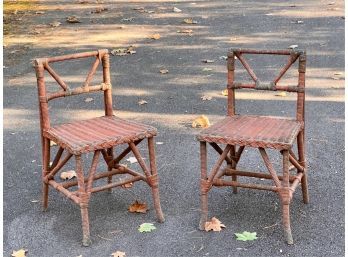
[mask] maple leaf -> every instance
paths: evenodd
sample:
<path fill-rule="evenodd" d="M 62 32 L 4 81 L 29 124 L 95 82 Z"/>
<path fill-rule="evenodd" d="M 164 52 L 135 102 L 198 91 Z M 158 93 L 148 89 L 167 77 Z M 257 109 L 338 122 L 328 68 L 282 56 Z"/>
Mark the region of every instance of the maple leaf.
<path fill-rule="evenodd" d="M 60 178 L 64 180 L 68 180 L 67 179 L 69 180 L 75 177 L 76 177 L 76 172 L 74 170 L 70 170 L 70 171 L 63 172 L 60 174 Z"/>
<path fill-rule="evenodd" d="M 117 251 L 111 254 L 113 257 L 125 257 L 125 255 L 126 257 L 125 252 Z"/>
<path fill-rule="evenodd" d="M 211 220 L 211 221 L 206 222 L 205 225 L 205 231 L 209 231 L 212 230 L 217 232 L 221 231 L 221 228 L 225 228 L 225 225 L 220 222 L 217 218 L 213 217 Z"/>
<path fill-rule="evenodd" d="M 17 251 L 13 251 L 11 255 L 13 257 L 26 257 L 27 250 L 21 249 Z"/>
<path fill-rule="evenodd" d="M 146 203 L 144 203 L 138 202 L 137 200 L 132 204 L 128 207 L 129 212 L 135 213 L 133 212 L 140 213 L 146 213 L 148 209 Z"/>
<path fill-rule="evenodd" d="M 144 223 L 140 225 L 138 229 L 138 231 L 142 233 L 145 232 L 151 232 L 151 231 L 156 229 L 156 227 L 151 223 Z"/>
<path fill-rule="evenodd" d="M 251 232 L 245 231 L 242 233 L 236 233 L 234 234 L 238 237 L 237 238 L 236 240 L 245 241 L 252 241 L 258 238 L 256 235 L 258 234 L 255 232 Z"/>
<path fill-rule="evenodd" d="M 210 124 L 209 120 L 205 115 L 201 115 L 201 116 L 195 119 L 192 123 L 192 127 L 195 128 L 205 128 L 210 126 Z"/>

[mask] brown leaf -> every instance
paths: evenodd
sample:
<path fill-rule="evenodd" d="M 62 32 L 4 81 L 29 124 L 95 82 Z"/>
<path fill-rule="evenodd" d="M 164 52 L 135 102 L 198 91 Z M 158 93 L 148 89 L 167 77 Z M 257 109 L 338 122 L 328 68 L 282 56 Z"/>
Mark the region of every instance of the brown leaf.
<path fill-rule="evenodd" d="M 21 249 L 17 251 L 13 251 L 11 255 L 13 257 L 26 257 L 27 250 Z"/>
<path fill-rule="evenodd" d="M 66 21 L 69 23 L 81 23 L 77 17 L 75 16 L 70 16 L 66 18 Z"/>
<path fill-rule="evenodd" d="M 60 178 L 64 180 L 68 180 L 67 179 L 69 180 L 75 177 L 76 177 L 76 172 L 73 170 L 68 170 L 70 171 L 63 172 L 60 174 Z"/>
<path fill-rule="evenodd" d="M 132 9 L 135 10 L 140 11 L 143 10 L 144 12 L 144 7 L 136 7 Z"/>
<path fill-rule="evenodd" d="M 154 34 L 149 37 L 151 39 L 157 40 L 161 38 L 160 34 Z"/>
<path fill-rule="evenodd" d="M 126 184 L 125 184 L 120 187 L 127 188 L 132 188 L 133 187 L 133 183 L 131 182 Z"/>
<path fill-rule="evenodd" d="M 158 71 L 162 74 L 166 74 L 169 73 L 169 70 L 164 68 L 162 69 L 161 69 Z"/>
<path fill-rule="evenodd" d="M 96 10 L 91 11 L 91 13 L 100 13 L 108 10 L 108 9 L 104 7 L 100 7 L 98 8 L 94 9 Z"/>
<path fill-rule="evenodd" d="M 183 20 L 184 23 L 189 24 L 197 24 L 198 22 L 194 20 L 192 19 L 194 18 L 187 18 Z"/>
<path fill-rule="evenodd" d="M 132 204 L 128 207 L 129 212 L 135 213 L 133 212 L 142 213 L 146 213 L 148 209 L 146 203 L 144 203 L 138 202 L 137 200 Z"/>
<path fill-rule="evenodd" d="M 48 24 L 53 27 L 57 27 L 61 25 L 61 22 L 55 21 L 51 23 Z"/>
<path fill-rule="evenodd" d="M 210 126 L 210 124 L 209 120 L 205 115 L 201 115 L 192 122 L 192 127 L 195 128 L 206 128 Z"/>
<path fill-rule="evenodd" d="M 125 252 L 117 251 L 111 254 L 112 256 L 113 257 L 126 257 Z"/>
<path fill-rule="evenodd" d="M 177 33 L 181 33 L 190 34 L 194 31 L 189 29 L 188 29 L 186 30 L 178 30 Z"/>
<path fill-rule="evenodd" d="M 205 231 L 209 231 L 212 230 L 216 232 L 218 232 L 222 230 L 221 228 L 225 228 L 225 225 L 220 222 L 217 218 L 213 217 L 211 220 L 211 221 L 206 222 L 205 225 Z"/>

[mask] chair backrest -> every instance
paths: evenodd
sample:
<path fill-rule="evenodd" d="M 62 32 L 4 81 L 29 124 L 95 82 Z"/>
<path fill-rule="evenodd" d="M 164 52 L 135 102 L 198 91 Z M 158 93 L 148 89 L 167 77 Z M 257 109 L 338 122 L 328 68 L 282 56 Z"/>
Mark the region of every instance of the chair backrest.
<path fill-rule="evenodd" d="M 231 49 L 228 55 L 227 65 L 228 73 L 228 81 L 227 85 L 228 95 L 228 115 L 230 116 L 235 115 L 235 89 L 247 88 L 248 89 L 278 91 L 297 92 L 297 105 L 296 120 L 304 122 L 305 88 L 306 55 L 305 51 L 299 50 L 266 50 L 244 49 L 237 49 Z M 262 55 L 277 55 L 288 56 L 288 60 L 277 76 L 272 81 L 265 83 L 260 81 L 244 57 L 245 54 Z M 298 59 L 298 85 L 278 85 L 279 81 L 288 70 L 296 61 Z M 241 83 L 235 81 L 235 59 L 239 60 L 252 79 L 254 83 Z"/>
<path fill-rule="evenodd" d="M 100 91 L 104 91 L 104 100 L 105 116 L 113 116 L 112 103 L 112 89 L 110 77 L 110 67 L 108 50 L 104 49 L 96 51 L 79 53 L 68 55 L 44 58 L 39 58 L 34 60 L 37 80 L 39 102 L 41 130 L 46 130 L 50 128 L 50 121 L 48 107 L 48 102 L 53 99 L 86 93 Z M 49 64 L 51 63 L 72 60 L 82 58 L 96 58 L 88 74 L 84 83 L 79 87 L 72 89 L 70 88 Z M 48 93 L 45 82 L 45 70 L 57 82 L 61 89 L 57 91 Z M 101 62 L 103 69 L 103 83 L 96 85 L 90 85 L 94 75 Z"/>

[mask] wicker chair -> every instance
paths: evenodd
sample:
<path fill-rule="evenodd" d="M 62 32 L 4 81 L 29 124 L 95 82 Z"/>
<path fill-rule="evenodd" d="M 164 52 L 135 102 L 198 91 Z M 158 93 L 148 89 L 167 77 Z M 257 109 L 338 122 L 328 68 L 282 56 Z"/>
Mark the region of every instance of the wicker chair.
<path fill-rule="evenodd" d="M 41 134 L 42 144 L 42 157 L 43 207 L 45 211 L 48 206 L 48 194 L 49 186 L 54 188 L 80 206 L 82 219 L 83 245 L 88 246 L 91 242 L 90 237 L 88 211 L 88 204 L 92 193 L 104 190 L 111 190 L 111 188 L 142 180 L 146 182 L 152 189 L 154 204 L 158 220 L 163 223 L 164 219 L 160 204 L 158 181 L 155 158 L 154 137 L 157 132 L 155 128 L 135 122 L 122 119 L 114 116 L 112 106 L 112 90 L 110 78 L 108 49 L 99 51 L 87 52 L 49 58 L 40 58 L 35 60 L 35 65 L 37 80 L 39 100 Z M 49 101 L 57 98 L 92 92 L 103 91 L 104 95 L 105 116 L 55 126 L 51 126 L 48 105 Z M 71 89 L 53 69 L 49 64 L 81 58 L 91 58 L 95 59 L 85 81 L 81 87 Z M 61 182 L 56 182 L 56 175 L 73 155 L 76 162 L 76 180 Z M 145 174 L 139 173 L 118 163 L 130 152 L 132 151 Z M 146 164 L 140 154 L 137 145 L 146 137 L 148 141 L 150 168 Z M 46 70 L 62 89 L 54 92 L 47 92 L 44 76 Z M 88 175 L 84 175 L 81 155 L 90 152 L 94 152 L 92 163 Z M 92 79 L 98 68 L 102 63 L 103 73 L 102 83 L 98 85 L 91 85 Z M 108 167 L 108 171 L 97 173 L 96 168 L 101 154 Z M 55 142 L 59 148 L 51 164 L 50 159 L 51 151 L 50 146 L 51 141 Z M 127 148 L 116 157 L 112 148 L 121 144 L 128 144 Z M 132 177 L 114 182 L 112 177 L 119 174 L 128 174 Z M 93 186 L 93 181 L 105 178 L 107 181 L 105 185 Z M 77 191 L 68 189 L 77 185 Z M 64 158 L 62 152 L 66 152 Z"/>
<path fill-rule="evenodd" d="M 304 135 L 305 76 L 306 56 L 304 51 L 292 50 L 263 50 L 241 49 L 232 49 L 228 56 L 227 66 L 228 70 L 228 112 L 227 117 L 201 132 L 197 137 L 200 142 L 201 174 L 201 210 L 200 229 L 204 229 L 208 216 L 208 193 L 212 186 L 233 186 L 233 192 L 237 194 L 237 187 L 274 191 L 278 193 L 282 206 L 283 225 L 285 233 L 285 237 L 288 244 L 293 244 L 293 240 L 290 226 L 289 207 L 295 188 L 301 183 L 304 204 L 308 203 L 307 174 L 305 158 Z M 235 89 L 242 88 L 261 90 L 279 90 L 297 93 L 297 113 L 295 119 L 283 117 L 235 115 Z M 271 83 L 261 83 L 245 58 L 245 54 L 281 55 L 288 56 L 288 61 L 279 74 Z M 237 165 L 245 147 L 258 148 L 264 162 L 270 174 L 238 170 Z M 299 62 L 298 73 L 298 86 L 282 86 L 277 83 L 298 58 Z M 283 176 L 277 175 L 266 152 L 266 148 L 279 150 L 282 155 Z M 240 61 L 254 82 L 250 84 L 235 82 L 235 58 Z M 221 155 L 210 174 L 207 173 L 207 142 Z M 253 177 L 273 180 L 275 185 L 238 183 L 237 176 Z M 298 159 L 291 148 L 297 139 Z M 297 171 L 293 176 L 288 171 L 295 167 Z M 220 167 L 225 160 L 228 167 L 224 169 Z M 231 176 L 233 180 L 224 180 L 222 176 Z M 217 144 L 227 145 L 223 149 Z M 290 169 L 289 164 L 293 165 Z"/>

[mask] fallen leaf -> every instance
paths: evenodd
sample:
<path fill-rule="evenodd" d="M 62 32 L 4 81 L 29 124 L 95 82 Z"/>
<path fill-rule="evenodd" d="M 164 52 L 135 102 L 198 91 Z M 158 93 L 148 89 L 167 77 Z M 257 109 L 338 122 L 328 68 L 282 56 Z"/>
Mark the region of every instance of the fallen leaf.
<path fill-rule="evenodd" d="M 299 20 L 295 23 L 299 24 L 303 24 L 305 22 L 301 20 Z"/>
<path fill-rule="evenodd" d="M 81 4 L 85 4 L 90 3 L 88 1 L 84 0 L 79 0 L 78 3 Z"/>
<path fill-rule="evenodd" d="M 31 200 L 32 203 L 36 203 L 40 201 L 38 200 Z"/>
<path fill-rule="evenodd" d="M 129 46 L 128 48 L 117 48 L 112 50 L 111 53 L 112 55 L 116 56 L 120 56 L 131 55 L 136 53 L 136 51 L 135 51 L 133 46 Z"/>
<path fill-rule="evenodd" d="M 75 16 L 70 16 L 66 18 L 66 21 L 69 23 L 81 23 L 79 19 Z"/>
<path fill-rule="evenodd" d="M 53 27 L 57 27 L 61 25 L 61 22 L 55 21 L 51 23 L 48 24 Z"/>
<path fill-rule="evenodd" d="M 217 218 L 213 217 L 211 220 L 211 221 L 206 222 L 205 225 L 205 231 L 209 231 L 212 230 L 216 232 L 218 232 L 222 230 L 222 228 L 225 228 L 225 225 L 220 222 Z"/>
<path fill-rule="evenodd" d="M 124 18 L 120 21 L 130 21 L 128 22 L 133 21 L 134 18 L 132 17 L 128 18 Z"/>
<path fill-rule="evenodd" d="M 52 146 L 56 146 L 57 144 L 57 143 L 51 140 L 50 143 L 51 148 Z"/>
<path fill-rule="evenodd" d="M 222 91 L 221 90 L 221 94 L 224 96 L 228 96 L 228 90 L 226 89 Z"/>
<path fill-rule="evenodd" d="M 34 163 L 37 161 L 35 160 L 30 161 L 33 163 Z"/>
<path fill-rule="evenodd" d="M 156 12 L 152 10 L 146 10 L 143 12 L 151 14 Z"/>
<path fill-rule="evenodd" d="M 136 11 L 143 10 L 144 10 L 144 7 L 134 7 L 133 10 L 138 10 Z"/>
<path fill-rule="evenodd" d="M 173 12 L 178 13 L 182 12 L 182 10 L 178 9 L 180 8 L 174 7 L 173 10 Z"/>
<path fill-rule="evenodd" d="M 237 236 L 236 240 L 245 241 L 252 241 L 258 238 L 256 235 L 258 234 L 255 232 L 251 232 L 245 231 L 242 233 L 235 233 L 236 237 Z"/>
<path fill-rule="evenodd" d="M 126 188 L 132 188 L 133 187 L 133 183 L 131 182 L 129 183 L 127 183 L 121 186 L 121 187 Z"/>
<path fill-rule="evenodd" d="M 213 97 L 209 96 L 204 95 L 200 98 L 204 101 L 206 101 L 206 100 L 210 101 L 212 98 Z"/>
<path fill-rule="evenodd" d="M 111 254 L 112 256 L 113 257 L 125 257 L 125 255 L 126 257 L 125 252 L 117 251 Z"/>
<path fill-rule="evenodd" d="M 161 142 L 156 142 L 157 145 L 163 145 L 165 143 Z"/>
<path fill-rule="evenodd" d="M 190 34 L 194 31 L 189 29 L 188 29 L 186 30 L 178 30 L 177 33 L 183 33 Z"/>
<path fill-rule="evenodd" d="M 35 14 L 44 14 L 46 12 L 42 11 L 36 11 Z"/>
<path fill-rule="evenodd" d="M 220 56 L 219 59 L 222 60 L 227 60 L 229 58 L 226 56 Z"/>
<path fill-rule="evenodd" d="M 161 38 L 160 34 L 154 34 L 149 37 L 151 39 L 157 40 Z"/>
<path fill-rule="evenodd" d="M 69 180 L 75 177 L 76 177 L 76 172 L 73 170 L 68 170 L 70 171 L 63 172 L 60 174 L 60 178 L 63 180 L 67 180 L 67 179 Z"/>
<path fill-rule="evenodd" d="M 335 72 L 334 75 L 342 75 L 344 73 L 340 72 Z"/>
<path fill-rule="evenodd" d="M 335 3 L 336 2 L 332 2 L 328 3 L 328 5 L 334 5 Z"/>
<path fill-rule="evenodd" d="M 197 24 L 198 22 L 194 20 L 192 19 L 194 18 L 187 18 L 183 20 L 184 23 L 189 24 Z"/>
<path fill-rule="evenodd" d="M 94 100 L 95 99 L 88 97 L 90 98 L 87 98 L 83 101 L 86 102 L 90 102 Z"/>
<path fill-rule="evenodd" d="M 13 251 L 11 255 L 13 257 L 25 257 L 27 252 L 27 250 L 21 249 L 17 251 Z"/>
<path fill-rule="evenodd" d="M 136 158 L 132 156 L 133 157 L 129 157 L 128 159 L 125 159 L 132 164 L 135 163 L 137 163 L 138 162 Z"/>
<path fill-rule="evenodd" d="M 335 76 L 330 77 L 335 80 L 340 80 L 342 78 Z"/>
<path fill-rule="evenodd" d="M 137 200 L 132 204 L 128 207 L 129 212 L 135 213 L 133 212 L 140 213 L 146 213 L 148 209 L 147 205 L 145 204 L 147 203 L 143 203 L 139 202 Z"/>
<path fill-rule="evenodd" d="M 287 93 L 284 91 L 283 91 L 276 93 L 275 96 L 278 96 L 283 97 L 287 96 Z"/>
<path fill-rule="evenodd" d="M 292 49 L 298 48 L 298 45 L 291 45 L 287 48 Z"/>
<path fill-rule="evenodd" d="M 138 229 L 138 231 L 143 233 L 144 232 L 151 232 L 151 231 L 156 229 L 156 227 L 151 223 L 144 223 L 140 225 Z"/>
<path fill-rule="evenodd" d="M 108 9 L 104 7 L 100 7 L 98 8 L 94 9 L 96 10 L 91 11 L 91 13 L 100 13 L 108 10 Z"/>
<path fill-rule="evenodd" d="M 214 60 L 206 59 L 201 61 L 204 63 L 213 63 L 216 61 Z"/>
<path fill-rule="evenodd" d="M 148 102 L 144 100 L 141 100 L 137 102 L 139 103 L 137 104 L 142 105 L 149 103 Z"/>
<path fill-rule="evenodd" d="M 212 71 L 212 69 L 210 68 L 203 68 L 202 71 L 207 71 L 205 72 Z"/>
<path fill-rule="evenodd" d="M 210 126 L 210 124 L 209 120 L 205 115 L 201 115 L 192 122 L 192 128 L 205 128 Z"/>
<path fill-rule="evenodd" d="M 170 71 L 167 69 L 163 69 L 165 68 L 161 69 L 158 71 L 162 74 L 166 74 Z"/>

